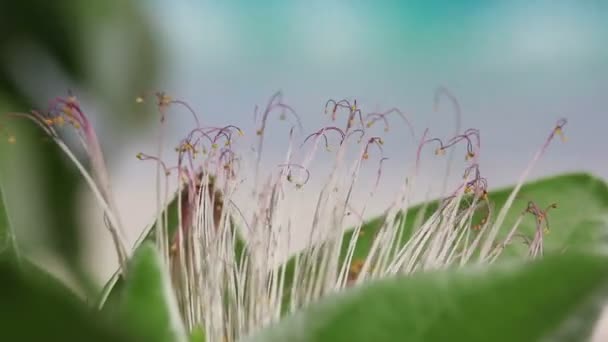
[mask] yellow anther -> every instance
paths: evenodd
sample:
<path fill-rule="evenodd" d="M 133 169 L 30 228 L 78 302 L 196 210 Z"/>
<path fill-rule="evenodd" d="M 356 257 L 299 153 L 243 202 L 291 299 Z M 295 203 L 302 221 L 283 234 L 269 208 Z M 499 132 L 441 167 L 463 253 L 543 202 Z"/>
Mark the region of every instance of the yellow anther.
<path fill-rule="evenodd" d="M 172 100 L 171 96 L 163 94 L 161 94 L 159 100 L 159 105 L 165 107 L 169 105 L 172 101 Z"/>
<path fill-rule="evenodd" d="M 211 145 L 212 149 L 217 149 L 218 148 L 218 144 L 215 143 Z"/>
<path fill-rule="evenodd" d="M 7 143 L 14 144 L 16 143 L 16 137 L 12 135 L 10 136 L 9 136 L 7 140 L 9 142 Z"/>
<path fill-rule="evenodd" d="M 468 152 L 465 157 L 465 161 L 466 159 L 467 161 L 475 157 L 475 154 L 472 152 Z"/>
<path fill-rule="evenodd" d="M 48 126 L 52 126 L 54 123 L 53 119 L 45 119 L 44 121 Z"/>
<path fill-rule="evenodd" d="M 65 123 L 65 120 L 63 116 L 58 116 L 53 119 L 55 124 L 60 127 Z"/>
<path fill-rule="evenodd" d="M 298 183 L 295 185 L 296 189 L 300 189 L 304 186 L 302 184 Z"/>
<path fill-rule="evenodd" d="M 144 101 L 143 97 L 139 96 L 137 96 L 135 101 L 139 104 L 144 102 Z"/>
<path fill-rule="evenodd" d="M 228 146 L 232 145 L 231 144 L 230 140 L 227 140 L 224 145 L 228 147 Z"/>
<path fill-rule="evenodd" d="M 380 145 L 383 145 L 384 143 L 383 139 L 381 138 L 380 138 L 377 140 Z"/>
<path fill-rule="evenodd" d="M 364 263 L 364 261 L 360 259 L 353 261 L 351 265 L 349 270 L 350 272 L 355 274 L 355 275 L 359 273 L 363 267 Z"/>
<path fill-rule="evenodd" d="M 244 132 L 243 131 L 239 129 L 238 131 L 238 135 L 240 136 L 244 136 Z"/>
<path fill-rule="evenodd" d="M 261 136 L 263 132 L 261 129 L 259 130 L 257 130 L 256 133 L 258 136 Z"/>
<path fill-rule="evenodd" d="M 62 112 L 69 117 L 73 117 L 73 110 L 71 106 L 67 106 L 67 105 L 62 108 Z"/>
<path fill-rule="evenodd" d="M 543 233 L 547 235 L 551 232 L 550 231 L 546 226 L 543 230 Z"/>
<path fill-rule="evenodd" d="M 472 192 L 472 187 L 467 185 L 464 190 L 464 193 L 467 194 L 471 192 Z"/>
<path fill-rule="evenodd" d="M 559 135 L 563 143 L 567 141 L 567 138 L 564 133 L 561 127 L 557 127 L 555 130 L 555 134 Z"/>
<path fill-rule="evenodd" d="M 371 121 L 367 123 L 366 126 L 368 128 L 372 127 L 372 126 L 374 122 L 372 121 Z"/>
<path fill-rule="evenodd" d="M 445 149 L 441 147 L 439 149 L 438 147 L 435 151 L 435 154 L 439 156 L 444 155 L 445 153 Z"/>
<path fill-rule="evenodd" d="M 137 159 L 142 160 L 143 158 L 143 153 L 139 152 L 141 153 L 137 153 L 136 156 Z"/>
<path fill-rule="evenodd" d="M 363 160 L 367 160 L 369 158 L 369 154 L 366 152 L 362 155 L 362 158 Z"/>

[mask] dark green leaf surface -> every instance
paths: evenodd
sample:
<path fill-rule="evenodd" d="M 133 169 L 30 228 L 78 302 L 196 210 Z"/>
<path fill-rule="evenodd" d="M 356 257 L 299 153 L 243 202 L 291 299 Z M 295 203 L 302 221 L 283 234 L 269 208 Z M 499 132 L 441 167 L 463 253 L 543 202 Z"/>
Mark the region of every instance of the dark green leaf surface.
<path fill-rule="evenodd" d="M 6 209 L 4 201 L 4 196 L 0 185 L 0 255 L 4 253 L 10 252 L 15 247 L 14 245 L 13 232 L 9 222 L 8 213 Z"/>
<path fill-rule="evenodd" d="M 538 341 L 545 339 L 556 341 L 574 340 L 583 341 L 590 335 L 591 318 L 599 313 L 608 282 L 608 260 L 603 257 L 584 255 L 556 255 L 522 265 L 491 266 L 487 269 L 450 270 L 441 272 L 419 273 L 408 277 L 381 281 L 328 298 L 288 318 L 254 337 L 250 341 L 315 341 L 372 341 L 377 342 L 390 341 L 429 342 L 440 341 L 487 342 Z M 585 319 L 578 319 L 577 315 L 586 311 Z"/>
<path fill-rule="evenodd" d="M 169 276 L 164 267 L 161 258 L 152 243 L 144 243 L 137 251 L 130 263 L 128 276 L 125 285 L 125 290 L 122 295 L 122 313 L 132 329 L 140 336 L 143 341 L 162 341 L 173 342 L 186 341 L 186 337 L 170 282 Z"/>
<path fill-rule="evenodd" d="M 91 311 L 56 279 L 28 263 L 23 262 L 26 266 L 21 270 L 15 268 L 15 263 L 3 257 L 0 261 L 0 328 L 0 340 L 5 341 L 132 341 L 120 333 L 121 329 L 120 325 L 109 326 L 97 313 Z"/>

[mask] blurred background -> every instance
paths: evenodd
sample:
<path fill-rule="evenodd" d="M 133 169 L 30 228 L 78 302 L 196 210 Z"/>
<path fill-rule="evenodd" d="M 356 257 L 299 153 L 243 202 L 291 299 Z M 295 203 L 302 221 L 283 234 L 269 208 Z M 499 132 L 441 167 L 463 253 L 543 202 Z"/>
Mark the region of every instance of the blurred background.
<path fill-rule="evenodd" d="M 428 127 L 432 136 L 450 137 L 457 123 L 447 100 L 436 112 L 432 108 L 436 88 L 444 85 L 459 99 L 463 114 L 461 128 L 477 127 L 482 133 L 481 169 L 492 188 L 514 183 L 559 117 L 568 117 L 567 144 L 557 142 L 532 173 L 533 178 L 569 171 L 587 171 L 607 179 L 608 169 L 604 138 L 608 120 L 608 5 L 605 1 L 328 1 L 212 1 L 108 0 L 99 2 L 26 0 L 17 1 L 1 0 L 0 5 L 0 113 L 45 107 L 50 99 L 74 91 L 97 129 L 107 160 L 117 202 L 132 242 L 155 215 L 155 165 L 134 159 L 138 151 L 154 153 L 158 116 L 151 106 L 137 106 L 135 98 L 145 92 L 162 90 L 189 103 L 199 114 L 205 125 L 235 124 L 254 137 L 253 106 L 262 105 L 279 89 L 301 117 L 307 133 L 329 122 L 322 112 L 327 99 L 355 99 L 363 110 L 385 110 L 396 106 L 408 114 L 419 135 Z M 75 168 L 29 124 L 9 125 L 18 142 L 9 145 L 5 134 L 0 143 L 0 177 L 22 251 L 73 284 L 86 275 L 74 269 L 87 269 L 101 285 L 116 268 L 116 259 L 100 213 Z M 413 141 L 402 123 L 394 119 L 386 144 L 387 162 L 378 198 L 368 209 L 368 216 L 379 214 L 405 176 L 404 168 L 414 162 Z M 284 155 L 289 125 L 275 122 L 266 147 L 268 169 Z M 435 196 L 445 171 L 431 163 L 416 186 L 416 201 Z M 168 142 L 175 142 L 192 127 L 192 118 L 178 113 L 170 118 Z M 305 214 L 312 204 L 312 195 L 303 197 Z M 376 174 L 373 168 L 365 174 L 369 183 Z"/>

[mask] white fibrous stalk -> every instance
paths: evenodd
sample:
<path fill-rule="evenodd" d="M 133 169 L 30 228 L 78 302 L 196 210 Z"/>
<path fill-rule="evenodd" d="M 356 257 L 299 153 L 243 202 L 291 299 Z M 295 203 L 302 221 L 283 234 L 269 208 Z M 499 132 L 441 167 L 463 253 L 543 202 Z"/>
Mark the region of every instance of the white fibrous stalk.
<path fill-rule="evenodd" d="M 427 129 L 418 137 L 406 114 L 396 108 L 381 112 L 364 113 L 354 100 L 327 101 L 325 111 L 331 124 L 304 135 L 297 112 L 284 102 L 281 92 L 275 94 L 261 111 L 255 110 L 255 132 L 249 135 L 236 126 L 212 127 L 202 125 L 195 111 L 186 103 L 162 93 L 153 94 L 160 114 L 159 147 L 156 155 L 139 152 L 138 159 L 154 161 L 158 167 L 156 224 L 147 228 L 142 237 L 154 230 L 158 247 L 169 269 L 184 324 L 189 330 L 203 328 L 207 341 L 236 341 L 332 293 L 373 280 L 421 271 L 495 261 L 510 243 L 526 243 L 531 259 L 543 254 L 543 234 L 548 228 L 547 212 L 556 204 L 543 208 L 530 201 L 512 227 L 503 227 L 503 222 L 528 174 L 547 149 L 556 134 L 563 137 L 564 118 L 558 121 L 522 176 L 502 208 L 494 208 L 487 195 L 488 185 L 480 170 L 481 137 L 477 129 L 460 130 L 460 105 L 446 88 L 437 91 L 436 104 L 445 96 L 452 104 L 457 116 L 457 132 L 449 139 L 431 138 Z M 374 127 L 381 124 L 386 132 L 395 118 L 405 124 L 407 134 L 417 146 L 412 169 L 405 175 L 397 195 L 371 230 L 363 218 L 382 181 L 385 142 Z M 78 127 L 95 171 L 93 180 L 59 137 L 55 129 L 61 116 L 35 113 L 29 115 L 50 135 L 75 162 L 95 192 L 108 217 L 110 231 L 115 235 L 119 257 L 125 258 L 124 243 L 120 237 L 120 222 L 114 206 L 99 144 L 77 102 L 72 98 L 59 101 L 60 110 L 77 109 Z M 449 154 L 443 189 L 455 167 L 454 156 L 456 146 L 466 148 L 459 183 L 426 209 L 411 212 L 414 185 L 420 176 L 423 156 Z M 292 124 L 287 140 L 284 160 L 269 170 L 262 160 L 269 122 L 276 119 Z M 165 139 L 163 126 L 176 110 L 184 110 L 194 117 L 194 126 L 177 145 L 175 158 L 160 156 Z M 305 198 L 315 198 L 315 206 L 304 221 L 292 213 Z M 528 237 L 517 230 L 525 215 L 534 215 L 537 226 L 535 234 Z M 312 172 L 320 153 L 332 155 L 331 166 L 325 175 Z M 176 177 L 178 188 L 173 207 L 175 220 L 171 220 L 169 186 L 171 177 Z M 297 230 L 299 239 L 304 239 L 304 248 L 290 256 L 286 253 Z M 354 192 L 367 185 L 368 197 L 363 203 L 354 203 Z M 361 172 L 370 167 L 377 175 L 370 189 Z M 253 156 L 238 150 L 251 135 Z M 308 186 L 312 178 L 322 181 L 320 191 Z M 359 219 L 353 226 L 349 223 L 353 216 Z"/>

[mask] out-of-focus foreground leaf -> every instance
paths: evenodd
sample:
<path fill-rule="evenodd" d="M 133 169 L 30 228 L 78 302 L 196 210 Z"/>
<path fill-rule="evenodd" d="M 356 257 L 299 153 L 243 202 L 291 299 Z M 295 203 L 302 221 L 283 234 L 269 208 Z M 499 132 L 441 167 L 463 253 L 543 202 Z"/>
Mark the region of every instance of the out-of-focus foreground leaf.
<path fill-rule="evenodd" d="M 7 253 L 12 254 L 14 253 L 16 247 L 14 243 L 15 239 L 14 236 L 14 232 L 11 227 L 7 211 L 5 205 L 4 196 L 1 184 L 0 185 L 0 255 Z"/>
<path fill-rule="evenodd" d="M 313 342 L 332 341 L 420 341 L 431 342 L 435 341 L 498 342 L 551 340 L 556 341 L 583 341 L 590 336 L 593 323 L 601 308 L 601 300 L 606 294 L 608 279 L 608 260 L 604 257 L 585 255 L 555 255 L 537 261 L 504 267 L 490 266 L 485 269 L 451 270 L 417 274 L 406 277 L 381 281 L 325 299 L 271 327 L 249 341 L 309 341 Z"/>
<path fill-rule="evenodd" d="M 130 263 L 125 285 L 125 290 L 122 294 L 122 313 L 127 323 L 131 328 L 143 341 L 176 342 L 187 340 L 186 336 L 172 288 L 169 275 L 155 247 L 152 243 L 147 242 L 140 246 Z"/>
<path fill-rule="evenodd" d="M 3 257 L 0 261 L 0 301 L 1 305 L 0 314 L 0 340 L 7 341 L 130 341 L 122 331 L 120 325 L 111 326 L 100 316 L 88 308 L 58 281 L 51 276 L 29 264 L 21 269 L 17 269 L 15 264 L 8 258 Z"/>
<path fill-rule="evenodd" d="M 56 96 L 65 96 L 70 89 L 91 96 L 103 109 L 103 119 L 94 120 L 115 130 L 131 128 L 134 123 L 141 125 L 144 118 L 135 111 L 135 95 L 148 89 L 154 81 L 159 62 L 159 55 L 153 25 L 145 16 L 144 5 L 135 1 L 112 0 L 99 2 L 24 0 L 3 2 L 0 14 L 0 125 L 6 124 L 3 115 L 7 112 L 26 112 L 32 109 L 45 109 L 47 101 Z M 77 221 L 80 202 L 78 197 L 83 182 L 74 167 L 53 144 L 41 143 L 42 133 L 31 125 L 16 125 L 10 129 L 17 139 L 16 147 L 0 146 L 0 163 L 5 168 L 13 168 L 5 176 L 4 183 L 10 185 L 8 199 L 14 209 L 13 223 L 20 239 L 31 243 L 23 248 L 24 253 L 43 251 L 59 257 L 62 264 L 86 288 L 92 287 L 82 264 L 81 232 Z M 120 137 L 128 138 L 132 135 L 118 135 L 106 141 L 115 143 L 104 146 L 107 151 L 121 145 Z M 37 183 L 35 192 L 26 191 L 30 183 Z M 0 145 L 6 145 L 6 132 L 2 132 Z"/>

